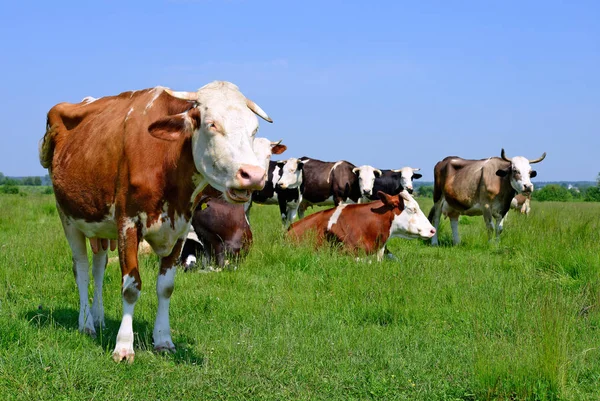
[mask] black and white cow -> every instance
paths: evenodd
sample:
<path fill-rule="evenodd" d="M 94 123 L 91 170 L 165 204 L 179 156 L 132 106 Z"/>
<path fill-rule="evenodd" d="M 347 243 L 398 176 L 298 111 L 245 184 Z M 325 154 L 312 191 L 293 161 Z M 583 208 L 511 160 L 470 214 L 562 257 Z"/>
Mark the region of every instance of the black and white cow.
<path fill-rule="evenodd" d="M 375 178 L 372 188 L 369 195 L 364 195 L 363 197 L 369 200 L 378 200 L 376 194 L 380 191 L 392 195 L 396 195 L 405 189 L 411 194 L 413 193 L 413 180 L 421 178 L 421 173 L 415 173 L 421 169 L 418 168 L 405 167 L 395 170 L 381 170 L 379 176 Z"/>
<path fill-rule="evenodd" d="M 381 172 L 377 169 L 366 165 L 358 167 L 346 161 L 328 162 L 303 157 L 299 160 L 304 161 L 303 172 L 302 198 L 298 212 L 301 219 L 306 209 L 313 205 L 338 205 L 342 203 L 359 203 L 365 194 L 372 194 L 372 182 Z"/>

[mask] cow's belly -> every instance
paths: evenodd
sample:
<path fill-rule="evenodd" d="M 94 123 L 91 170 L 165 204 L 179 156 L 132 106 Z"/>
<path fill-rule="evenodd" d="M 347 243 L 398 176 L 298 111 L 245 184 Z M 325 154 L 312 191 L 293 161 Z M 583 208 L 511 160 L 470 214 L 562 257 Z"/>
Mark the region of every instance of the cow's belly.
<path fill-rule="evenodd" d="M 68 218 L 69 222 L 71 223 L 79 230 L 88 238 L 96 238 L 117 239 L 117 225 L 114 216 L 107 216 L 107 218 L 100 222 L 89 222 L 84 220 L 78 219 L 74 219 Z"/>
<path fill-rule="evenodd" d="M 483 211 L 481 205 L 478 203 L 472 205 L 467 209 L 459 209 L 452 207 L 445 199 L 442 206 L 442 213 L 446 216 L 455 216 L 459 215 L 476 216 L 482 215 Z"/>
<path fill-rule="evenodd" d="M 306 199 L 304 196 L 304 199 L 309 203 L 313 205 L 321 206 L 325 206 L 334 205 L 334 201 L 333 196 L 331 196 L 323 200 L 314 200 L 314 201 Z"/>

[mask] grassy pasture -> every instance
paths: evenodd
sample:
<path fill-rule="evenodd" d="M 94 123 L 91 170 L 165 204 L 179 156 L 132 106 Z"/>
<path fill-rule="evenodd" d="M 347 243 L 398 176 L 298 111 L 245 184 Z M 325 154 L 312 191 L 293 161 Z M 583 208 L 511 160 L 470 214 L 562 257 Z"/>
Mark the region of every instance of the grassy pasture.
<path fill-rule="evenodd" d="M 133 365 L 115 364 L 111 358 L 121 317 L 120 276 L 118 264 L 110 264 L 105 279 L 104 301 L 107 327 L 94 340 L 77 332 L 78 296 L 71 268 L 71 257 L 51 196 L 33 193 L 0 196 L 0 399 L 122 400 L 169 399 L 351 400 L 356 399 L 412 400 L 599 400 L 600 367 L 599 330 L 600 204 L 574 203 L 533 203 L 529 218 L 510 212 L 500 244 L 488 244 L 482 218 L 461 218 L 462 245 L 452 248 L 449 221 L 442 221 L 439 247 L 433 248 L 420 241 L 393 240 L 389 247 L 399 260 L 368 263 L 330 249 L 289 246 L 284 240 L 276 207 L 254 205 L 251 220 L 256 244 L 238 270 L 207 274 L 178 272 L 171 307 L 172 334 L 179 351 L 172 356 L 152 353 L 152 331 L 155 317 L 157 258 L 151 255 L 140 258 L 143 289 L 135 310 L 136 358 Z M 427 214 L 432 201 L 424 198 L 420 203 Z"/>

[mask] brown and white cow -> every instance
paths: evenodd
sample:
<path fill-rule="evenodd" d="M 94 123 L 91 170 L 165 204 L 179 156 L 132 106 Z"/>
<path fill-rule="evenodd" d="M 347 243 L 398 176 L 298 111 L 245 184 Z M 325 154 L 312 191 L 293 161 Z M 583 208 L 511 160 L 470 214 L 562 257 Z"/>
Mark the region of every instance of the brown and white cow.
<path fill-rule="evenodd" d="M 95 325 L 103 326 L 102 282 L 107 259 L 106 254 L 107 240 L 117 240 L 122 277 L 123 316 L 113 355 L 115 361 L 134 360 L 132 319 L 135 305 L 142 287 L 138 266 L 137 249 L 142 238 L 148 242 L 161 259 L 157 283 L 158 308 L 153 334 L 155 350 L 174 350 L 169 321 L 169 303 L 174 286 L 175 266 L 189 228 L 197 197 L 207 184 L 223 192 L 226 199 L 234 204 L 248 201 L 252 191 L 264 187 L 265 170 L 253 151 L 253 140 L 258 127 L 257 115 L 272 122 L 264 111 L 240 92 L 237 86 L 229 82 L 215 81 L 194 92 L 175 92 L 163 87 L 127 92 L 75 104 L 59 103 L 48 112 L 46 133 L 40 144 L 40 160 L 43 167 L 48 168 L 53 185 L 58 209 L 65 233 L 73 254 L 73 266 L 80 299 L 79 330 L 96 335 Z M 93 303 L 90 310 L 88 299 L 89 268 L 86 249 L 86 237 L 96 244 L 92 270 L 95 286 Z"/>
<path fill-rule="evenodd" d="M 343 202 L 348 203 L 358 203 L 362 197 L 368 195 L 372 189 L 372 182 L 381 172 L 377 169 L 366 165 L 358 167 L 346 161 L 328 162 L 302 157 L 303 166 L 302 200 L 299 207 L 298 213 L 301 219 L 306 209 L 313 205 L 338 205 Z"/>
<path fill-rule="evenodd" d="M 511 208 L 523 214 L 529 215 L 530 211 L 530 207 L 531 193 L 527 194 L 518 194 L 512 199 L 511 204 Z"/>
<path fill-rule="evenodd" d="M 537 175 L 536 171 L 531 169 L 531 164 L 540 162 L 545 158 L 546 152 L 539 158 L 532 160 L 519 156 L 508 158 L 502 148 L 501 158 L 495 157 L 479 160 L 467 160 L 454 156 L 448 157 L 437 163 L 434 169 L 434 205 L 429 214 L 429 219 L 437 229 L 442 213 L 450 218 L 454 244 L 460 244 L 460 238 L 458 232 L 458 219 L 460 215 L 483 215 L 488 231 L 488 237 L 491 241 L 494 229 L 498 240 L 503 228 L 503 221 L 510 208 L 511 201 L 516 193 L 530 194 L 533 190 L 531 179 Z M 438 245 L 437 235 L 432 238 L 432 245 Z M 492 218 L 496 220 L 495 227 Z"/>
<path fill-rule="evenodd" d="M 301 220 L 292 224 L 288 232 L 288 237 L 297 241 L 316 235 L 316 246 L 321 245 L 327 240 L 343 244 L 346 250 L 355 253 L 377 254 L 377 260 L 382 261 L 386 243 L 391 238 L 396 237 L 410 239 L 420 238 L 425 239 L 431 238 L 435 234 L 435 230 L 421 210 L 418 204 L 408 192 L 404 191 L 394 196 L 386 194 L 380 191 L 378 195 L 381 200 L 363 204 L 341 204 L 334 208 L 312 214 Z"/>

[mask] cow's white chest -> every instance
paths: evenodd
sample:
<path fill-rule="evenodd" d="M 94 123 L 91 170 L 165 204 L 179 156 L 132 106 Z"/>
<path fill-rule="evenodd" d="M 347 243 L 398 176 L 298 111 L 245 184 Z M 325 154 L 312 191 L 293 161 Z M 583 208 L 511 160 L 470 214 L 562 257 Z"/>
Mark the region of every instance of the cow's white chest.
<path fill-rule="evenodd" d="M 153 221 L 148 224 L 147 217 L 144 212 L 139 216 L 142 228 L 142 232 L 143 236 L 157 254 L 162 257 L 169 255 L 178 239 L 186 238 L 190 228 L 190 221 L 183 216 L 175 213 L 172 221 L 167 213 L 163 212 L 158 219 Z"/>

